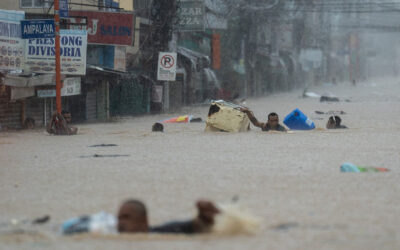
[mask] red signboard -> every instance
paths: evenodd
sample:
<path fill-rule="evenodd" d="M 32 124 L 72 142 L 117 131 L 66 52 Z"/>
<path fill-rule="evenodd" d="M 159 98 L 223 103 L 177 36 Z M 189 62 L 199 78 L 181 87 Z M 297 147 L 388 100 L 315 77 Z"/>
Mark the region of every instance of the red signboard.
<path fill-rule="evenodd" d="M 87 19 L 87 25 L 86 25 L 88 36 L 88 44 L 126 45 L 133 46 L 134 24 L 133 13 L 100 12 L 90 11 L 69 11 L 69 23 L 86 23 L 85 16 Z M 74 26 L 72 24 L 70 28 L 75 28 L 80 26 Z"/>

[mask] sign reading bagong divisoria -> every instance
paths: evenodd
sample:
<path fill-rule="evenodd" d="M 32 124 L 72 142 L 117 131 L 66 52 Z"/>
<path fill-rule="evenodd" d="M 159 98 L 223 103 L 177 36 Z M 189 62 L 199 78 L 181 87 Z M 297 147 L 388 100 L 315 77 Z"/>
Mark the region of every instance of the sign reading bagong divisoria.
<path fill-rule="evenodd" d="M 85 75 L 86 71 L 86 61 L 87 39 L 87 35 L 85 30 L 61 30 L 60 35 L 60 44 L 61 66 L 61 73 L 73 75 Z M 38 38 L 36 39 L 27 39 L 25 45 L 25 68 L 28 72 L 43 73 L 55 73 L 55 38 Z"/>

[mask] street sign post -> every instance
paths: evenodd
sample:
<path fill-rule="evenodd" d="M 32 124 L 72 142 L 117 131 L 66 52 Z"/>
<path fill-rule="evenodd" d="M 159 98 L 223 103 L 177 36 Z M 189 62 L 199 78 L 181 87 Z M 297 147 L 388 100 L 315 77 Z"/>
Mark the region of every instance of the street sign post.
<path fill-rule="evenodd" d="M 173 52 L 160 52 L 159 54 L 158 65 L 157 80 L 162 81 L 175 81 L 176 79 L 176 70 L 177 58 L 177 54 Z"/>
<path fill-rule="evenodd" d="M 61 18 L 67 18 L 69 16 L 68 7 L 68 0 L 59 0 L 59 14 Z"/>
<path fill-rule="evenodd" d="M 60 51 L 60 26 L 59 5 L 59 0 L 54 0 L 54 8 L 55 36 L 55 57 L 56 89 L 56 104 L 57 114 L 61 114 L 62 105 L 61 104 L 61 72 Z"/>
<path fill-rule="evenodd" d="M 54 38 L 55 34 L 55 27 L 54 20 L 21 20 L 21 34 L 23 39 L 40 38 Z"/>

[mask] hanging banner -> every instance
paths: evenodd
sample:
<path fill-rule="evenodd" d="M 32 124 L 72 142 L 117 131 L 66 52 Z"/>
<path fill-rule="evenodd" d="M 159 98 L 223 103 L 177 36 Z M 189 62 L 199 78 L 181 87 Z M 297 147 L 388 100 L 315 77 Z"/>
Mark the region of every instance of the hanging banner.
<path fill-rule="evenodd" d="M 60 38 L 61 72 L 62 74 L 77 75 L 86 75 L 86 61 L 87 39 L 86 31 L 82 30 L 60 30 Z M 55 73 L 55 38 L 40 38 L 38 39 L 27 39 L 25 46 L 25 68 L 28 72 L 43 73 Z"/>
<path fill-rule="evenodd" d="M 126 47 L 122 46 L 115 46 L 114 59 L 114 70 L 123 71 L 125 72 L 126 70 Z"/>
<path fill-rule="evenodd" d="M 23 67 L 24 57 L 23 51 L 24 47 L 24 42 L 21 37 L 21 26 L 20 21 L 25 18 L 24 12 L 20 11 L 10 11 L 0 10 L 0 70 L 9 71 L 22 71 Z"/>
<path fill-rule="evenodd" d="M 131 46 L 133 45 L 134 23 L 134 17 L 133 13 L 118 13 L 106 12 L 84 11 L 69 11 L 70 16 L 69 21 L 71 23 L 70 28 L 77 29 L 87 28 L 88 37 L 88 43 L 91 44 L 116 45 L 124 45 Z M 71 24 L 80 24 L 78 23 L 86 24 L 86 26 L 77 26 Z"/>

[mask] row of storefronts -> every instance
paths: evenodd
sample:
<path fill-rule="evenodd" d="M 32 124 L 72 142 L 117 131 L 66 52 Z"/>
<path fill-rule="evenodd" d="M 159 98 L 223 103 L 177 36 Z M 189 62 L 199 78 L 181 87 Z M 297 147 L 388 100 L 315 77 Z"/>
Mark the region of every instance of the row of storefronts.
<path fill-rule="evenodd" d="M 154 49 L 146 41 L 150 29 L 149 20 L 136 16 L 132 12 L 69 11 L 70 18 L 62 21 L 61 44 L 61 69 L 64 85 L 62 89 L 62 108 L 72 113 L 73 122 L 96 121 L 105 121 L 116 116 L 137 115 L 155 112 L 175 111 L 184 105 L 202 102 L 206 99 L 216 98 L 220 84 L 215 73 L 211 68 L 211 61 L 208 55 L 180 45 L 173 48 L 177 55 L 176 76 L 175 81 L 157 81 L 156 73 L 152 65 L 148 65 L 146 53 Z M 35 120 L 35 126 L 44 126 L 55 109 L 54 53 L 51 49 L 55 46 L 53 38 L 39 39 L 21 39 L 20 20 L 53 19 L 53 15 L 26 13 L 19 11 L 0 10 L 0 43 L 0 125 L 2 129 L 22 129 L 27 118 Z"/>

